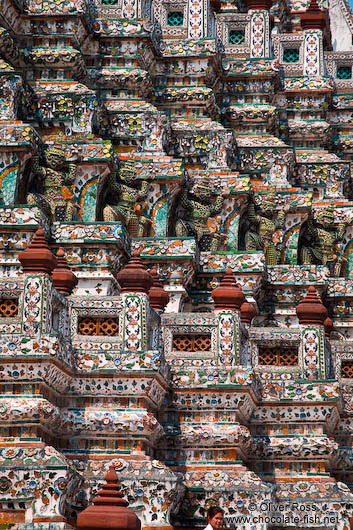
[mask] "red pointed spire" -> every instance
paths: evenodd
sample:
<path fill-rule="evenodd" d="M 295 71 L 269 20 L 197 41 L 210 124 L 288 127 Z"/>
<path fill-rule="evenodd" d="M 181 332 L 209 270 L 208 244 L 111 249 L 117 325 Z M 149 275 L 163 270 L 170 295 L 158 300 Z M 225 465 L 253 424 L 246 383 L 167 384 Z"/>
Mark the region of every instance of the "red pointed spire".
<path fill-rule="evenodd" d="M 246 5 L 248 10 L 259 9 L 264 10 L 268 10 L 271 8 L 272 4 L 272 0 L 246 0 Z"/>
<path fill-rule="evenodd" d="M 169 294 L 165 291 L 161 282 L 157 271 L 156 266 L 153 266 L 150 272 L 153 282 L 152 286 L 149 291 L 150 306 L 154 309 L 158 311 L 163 311 L 169 301 Z"/>
<path fill-rule="evenodd" d="M 330 335 L 334 328 L 332 319 L 329 317 L 327 317 L 324 322 L 325 334 L 328 339 L 330 338 Z"/>
<path fill-rule="evenodd" d="M 320 10 L 319 4 L 318 4 L 317 0 L 311 0 L 309 7 L 307 11 L 309 10 L 310 11 L 315 11 Z"/>
<path fill-rule="evenodd" d="M 89 506 L 78 515 L 77 522 L 77 526 L 78 530 L 140 530 L 141 526 L 141 522 L 133 511 L 127 507 L 129 503 L 123 497 L 122 493 L 116 472 L 113 466 L 110 466 L 108 472 L 104 477 L 106 482 L 98 492 L 98 494 L 93 500 L 93 505 Z"/>
<path fill-rule="evenodd" d="M 240 286 L 236 282 L 235 277 L 233 273 L 231 268 L 227 268 L 226 272 L 221 281 L 220 285 L 214 289 L 211 293 L 214 303 L 215 309 L 232 309 L 239 310 L 241 306 L 245 300 L 245 297 L 242 291 Z"/>
<path fill-rule="evenodd" d="M 323 325 L 325 320 L 327 317 L 327 308 L 323 305 L 321 300 L 317 294 L 316 289 L 312 286 L 308 287 L 308 292 L 306 296 L 300 303 L 296 308 L 296 311 L 300 324 L 317 324 Z"/>
<path fill-rule="evenodd" d="M 220 12 L 221 6 L 221 0 L 210 0 L 211 6 L 214 12 L 216 13 Z"/>
<path fill-rule="evenodd" d="M 78 279 L 72 271 L 66 260 L 64 250 L 60 247 L 58 250 L 56 255 L 57 259 L 57 267 L 53 270 L 52 275 L 53 284 L 56 289 L 64 295 L 67 296 L 71 294 L 74 287 L 78 284 Z"/>
<path fill-rule="evenodd" d="M 50 274 L 57 264 L 56 258 L 50 250 L 43 229 L 39 227 L 27 248 L 18 254 L 18 258 L 21 263 L 24 272 L 29 273 L 46 273 Z"/>
<path fill-rule="evenodd" d="M 256 311 L 254 305 L 249 302 L 246 299 L 245 302 L 241 305 L 240 310 L 241 317 L 241 321 L 243 324 L 250 325 L 252 320 L 255 316 L 256 315 Z"/>
<path fill-rule="evenodd" d="M 117 275 L 117 279 L 121 287 L 121 292 L 141 292 L 148 293 L 152 285 L 153 280 L 150 274 L 146 269 L 143 264 L 138 251 L 135 249 L 128 263 Z"/>
<path fill-rule="evenodd" d="M 317 0 L 311 0 L 310 4 L 308 8 L 305 12 L 301 14 L 301 23 L 302 29 L 319 29 L 323 30 L 328 22 L 327 11 L 320 9 Z"/>

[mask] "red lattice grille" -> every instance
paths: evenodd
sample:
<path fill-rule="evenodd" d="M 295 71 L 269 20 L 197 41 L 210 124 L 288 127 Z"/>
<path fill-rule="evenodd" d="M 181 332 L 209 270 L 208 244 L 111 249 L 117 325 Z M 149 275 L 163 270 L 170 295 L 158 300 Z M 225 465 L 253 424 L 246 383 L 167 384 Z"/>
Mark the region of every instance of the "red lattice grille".
<path fill-rule="evenodd" d="M 344 361 L 342 362 L 341 373 L 341 377 L 346 378 L 353 378 L 353 361 Z"/>
<path fill-rule="evenodd" d="M 115 336 L 119 334 L 119 328 L 118 319 L 114 319 L 110 318 L 103 319 L 88 317 L 79 321 L 78 328 L 78 333 L 82 335 L 92 335 Z"/>
<path fill-rule="evenodd" d="M 284 366 L 294 366 L 298 365 L 298 352 L 296 348 L 271 347 L 267 347 L 259 346 L 259 365 Z"/>
<path fill-rule="evenodd" d="M 18 300 L 16 299 L 0 299 L 0 318 L 13 318 L 18 316 Z"/>
<path fill-rule="evenodd" d="M 173 335 L 173 351 L 190 352 L 200 351 L 207 352 L 211 352 L 211 335 Z"/>

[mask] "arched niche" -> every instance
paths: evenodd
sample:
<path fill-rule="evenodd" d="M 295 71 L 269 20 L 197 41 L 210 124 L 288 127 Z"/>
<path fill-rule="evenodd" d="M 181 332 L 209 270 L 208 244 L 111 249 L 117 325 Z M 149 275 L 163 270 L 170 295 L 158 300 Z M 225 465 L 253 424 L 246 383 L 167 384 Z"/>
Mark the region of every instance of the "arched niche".
<path fill-rule="evenodd" d="M 29 182 L 31 174 L 31 153 L 12 152 L 10 149 L 5 151 L 0 151 L 0 206 L 21 205 L 26 204 L 26 194 L 29 186 Z"/>
<path fill-rule="evenodd" d="M 227 237 L 226 244 L 226 250 L 231 251 L 238 251 L 239 247 L 240 223 L 240 207 L 236 207 L 231 213 L 226 220 L 224 224 L 224 231 Z"/>
<path fill-rule="evenodd" d="M 18 193 L 18 178 L 20 166 L 19 158 L 15 152 L 11 153 L 1 152 L 0 155 L 0 205 L 4 206 L 13 205 L 18 202 L 17 197 Z"/>

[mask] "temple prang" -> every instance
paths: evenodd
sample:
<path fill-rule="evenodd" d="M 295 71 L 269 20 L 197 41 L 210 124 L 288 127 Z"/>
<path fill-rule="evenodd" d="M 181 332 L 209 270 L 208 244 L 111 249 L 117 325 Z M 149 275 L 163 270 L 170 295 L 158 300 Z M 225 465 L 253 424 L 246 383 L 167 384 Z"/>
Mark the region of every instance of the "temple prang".
<path fill-rule="evenodd" d="M 65 530 L 111 528 L 153 530 L 203 529 L 208 506 L 219 505 L 225 510 L 225 526 L 245 530 L 351 530 L 353 524 L 353 13 L 345 0 L 0 0 L 0 528 L 4 530 Z"/>

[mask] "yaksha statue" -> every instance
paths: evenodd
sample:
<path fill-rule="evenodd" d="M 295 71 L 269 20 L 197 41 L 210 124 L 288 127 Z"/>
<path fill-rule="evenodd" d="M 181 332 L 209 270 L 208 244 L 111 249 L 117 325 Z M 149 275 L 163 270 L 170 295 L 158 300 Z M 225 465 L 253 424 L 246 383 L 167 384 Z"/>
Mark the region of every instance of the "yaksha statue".
<path fill-rule="evenodd" d="M 148 181 L 140 181 L 136 180 L 136 172 L 134 163 L 130 161 L 126 161 L 120 169 L 117 180 L 115 175 L 110 174 L 109 181 L 111 192 L 117 196 L 117 205 L 106 205 L 103 211 L 103 220 L 113 222 L 120 221 L 132 237 L 143 237 L 146 223 L 151 221 L 142 215 L 143 209 L 141 203 L 146 199 L 149 185 Z"/>
<path fill-rule="evenodd" d="M 42 209 L 56 221 L 72 221 L 78 207 L 74 202 L 72 193 L 70 187 L 74 183 L 77 171 L 77 167 L 75 163 L 66 164 L 66 158 L 65 154 L 60 147 L 54 146 L 50 146 L 45 149 L 44 154 L 44 162 L 42 164 L 39 156 L 32 157 L 32 172 L 35 178 L 35 184 L 40 186 L 42 193 L 34 191 L 27 195 L 27 204 L 37 206 Z"/>
<path fill-rule="evenodd" d="M 201 251 L 216 251 L 220 240 L 222 239 L 222 235 L 216 233 L 217 227 L 217 222 L 213 215 L 221 212 L 224 198 L 224 193 L 218 196 L 216 200 L 213 199 L 214 192 L 209 185 L 196 184 L 192 194 L 184 188 L 181 194 L 180 203 L 186 212 L 186 219 L 178 219 L 176 223 L 176 235 L 179 237 L 191 236 L 196 238 Z"/>
<path fill-rule="evenodd" d="M 311 264 L 324 265 L 328 266 L 331 276 L 340 276 L 342 265 L 345 260 L 344 256 L 340 255 L 335 247 L 335 243 L 343 239 L 346 227 L 349 221 L 336 224 L 335 219 L 334 206 L 329 206 L 314 216 L 311 208 L 305 230 L 302 237 L 303 244 L 300 253 L 301 263 L 309 265 Z"/>
<path fill-rule="evenodd" d="M 248 220 L 250 224 L 250 228 L 245 235 L 245 246 L 246 250 L 253 251 L 261 250 L 264 252 L 266 264 L 271 265 L 275 265 L 280 263 L 281 252 L 283 247 L 282 242 L 276 242 L 275 235 L 276 230 L 280 228 L 284 225 L 286 213 L 289 211 L 289 205 L 285 205 L 278 213 L 276 209 L 276 197 L 274 193 L 270 192 L 265 199 L 262 200 L 261 204 L 257 204 L 252 189 L 249 193 L 248 216 Z"/>

